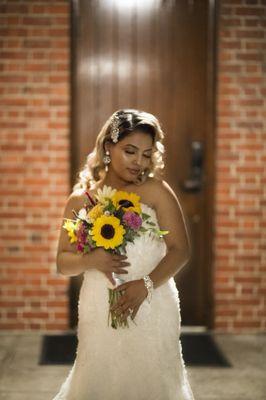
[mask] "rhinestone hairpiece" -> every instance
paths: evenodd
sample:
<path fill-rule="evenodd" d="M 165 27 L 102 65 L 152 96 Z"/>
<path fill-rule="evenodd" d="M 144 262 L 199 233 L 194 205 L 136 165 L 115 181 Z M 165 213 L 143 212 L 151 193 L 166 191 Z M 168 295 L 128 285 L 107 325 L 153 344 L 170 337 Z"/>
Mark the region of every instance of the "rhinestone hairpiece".
<path fill-rule="evenodd" d="M 111 120 L 111 137 L 114 143 L 115 141 L 115 144 L 118 140 L 119 132 L 119 127 L 118 129 L 119 123 L 119 117 L 116 115 L 114 115 Z"/>

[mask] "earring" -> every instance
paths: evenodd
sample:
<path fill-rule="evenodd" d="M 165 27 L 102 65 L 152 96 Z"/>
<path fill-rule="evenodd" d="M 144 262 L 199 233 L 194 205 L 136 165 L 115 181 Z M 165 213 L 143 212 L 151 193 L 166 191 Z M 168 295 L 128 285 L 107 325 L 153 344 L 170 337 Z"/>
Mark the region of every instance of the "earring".
<path fill-rule="evenodd" d="M 105 165 L 105 170 L 107 173 L 108 169 L 108 165 L 111 161 L 111 159 L 109 155 L 110 155 L 110 152 L 107 150 L 104 157 L 103 158 L 103 162 Z"/>

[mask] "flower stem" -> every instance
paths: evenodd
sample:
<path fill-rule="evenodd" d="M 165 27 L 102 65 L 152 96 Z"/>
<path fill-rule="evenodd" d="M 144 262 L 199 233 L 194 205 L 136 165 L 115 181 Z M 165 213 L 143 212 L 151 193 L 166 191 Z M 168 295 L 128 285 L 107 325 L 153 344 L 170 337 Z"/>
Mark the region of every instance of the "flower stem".
<path fill-rule="evenodd" d="M 123 291 L 116 291 L 112 289 L 108 288 L 109 294 L 109 303 L 108 322 L 108 327 L 110 322 L 110 316 L 111 318 L 111 327 L 114 327 L 112 328 L 117 329 L 118 326 L 123 327 L 121 328 L 129 327 L 128 320 L 123 320 L 121 315 L 117 316 L 115 312 L 110 310 L 110 309 L 113 305 L 117 303 L 118 299 L 123 295 Z M 134 321 L 133 322 L 136 324 Z"/>

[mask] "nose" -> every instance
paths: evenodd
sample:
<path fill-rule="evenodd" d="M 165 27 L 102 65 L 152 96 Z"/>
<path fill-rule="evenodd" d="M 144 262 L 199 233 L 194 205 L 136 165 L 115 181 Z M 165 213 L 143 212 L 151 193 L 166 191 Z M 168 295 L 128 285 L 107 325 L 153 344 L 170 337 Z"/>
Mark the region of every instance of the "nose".
<path fill-rule="evenodd" d="M 134 163 L 136 167 L 141 168 L 141 153 L 140 155 L 136 155 L 135 160 L 134 158 Z"/>

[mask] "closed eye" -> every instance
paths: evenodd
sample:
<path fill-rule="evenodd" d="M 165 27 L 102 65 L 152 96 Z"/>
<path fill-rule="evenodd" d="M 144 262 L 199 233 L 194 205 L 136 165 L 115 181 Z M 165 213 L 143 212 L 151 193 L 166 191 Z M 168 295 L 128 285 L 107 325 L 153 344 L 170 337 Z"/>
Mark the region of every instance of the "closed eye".
<path fill-rule="evenodd" d="M 128 154 L 134 154 L 134 152 L 131 152 L 126 150 L 125 152 Z M 149 158 L 150 158 L 152 157 L 144 154 L 144 157 Z"/>

